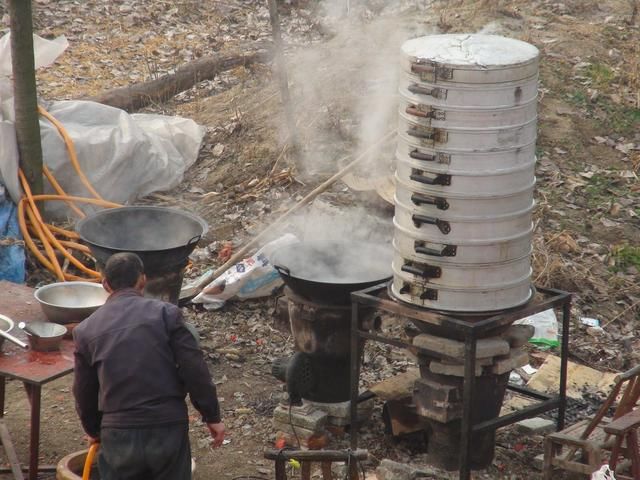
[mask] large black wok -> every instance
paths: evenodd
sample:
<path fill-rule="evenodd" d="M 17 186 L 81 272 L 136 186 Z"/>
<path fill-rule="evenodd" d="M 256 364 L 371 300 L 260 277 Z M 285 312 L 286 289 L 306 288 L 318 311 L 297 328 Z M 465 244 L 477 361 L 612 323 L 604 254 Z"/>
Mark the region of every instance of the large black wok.
<path fill-rule="evenodd" d="M 340 305 L 349 305 L 351 292 L 363 289 L 383 282 L 391 277 L 392 248 L 390 244 L 381 245 L 364 242 L 332 243 L 303 242 L 280 248 L 272 254 L 270 260 L 283 279 L 286 285 L 295 293 L 313 302 Z"/>
<path fill-rule="evenodd" d="M 98 263 L 104 265 L 110 256 L 119 252 L 133 252 L 140 256 L 144 264 L 146 273 L 170 272 L 184 267 L 190 254 L 207 229 L 207 224 L 200 218 L 192 214 L 171 208 L 150 206 L 129 206 L 119 208 L 103 210 L 80 220 L 75 227 L 80 237 L 87 245 Z"/>

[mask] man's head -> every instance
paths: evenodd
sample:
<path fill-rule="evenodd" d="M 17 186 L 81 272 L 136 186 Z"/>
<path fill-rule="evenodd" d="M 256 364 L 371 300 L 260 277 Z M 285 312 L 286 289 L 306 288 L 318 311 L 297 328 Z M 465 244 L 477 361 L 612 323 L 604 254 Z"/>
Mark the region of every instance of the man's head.
<path fill-rule="evenodd" d="M 139 256 L 133 253 L 128 252 L 113 254 L 106 263 L 103 272 L 103 286 L 109 293 L 127 288 L 134 288 L 141 291 L 144 287 L 146 281 L 143 264 Z"/>

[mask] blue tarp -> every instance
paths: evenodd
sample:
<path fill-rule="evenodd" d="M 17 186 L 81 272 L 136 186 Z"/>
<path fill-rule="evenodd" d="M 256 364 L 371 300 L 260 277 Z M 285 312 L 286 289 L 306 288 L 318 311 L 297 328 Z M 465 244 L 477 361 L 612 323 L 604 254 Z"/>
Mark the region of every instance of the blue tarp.
<path fill-rule="evenodd" d="M 24 283 L 25 279 L 25 252 L 17 217 L 17 207 L 4 194 L 4 188 L 0 184 L 0 280 L 5 280 L 17 283 Z"/>

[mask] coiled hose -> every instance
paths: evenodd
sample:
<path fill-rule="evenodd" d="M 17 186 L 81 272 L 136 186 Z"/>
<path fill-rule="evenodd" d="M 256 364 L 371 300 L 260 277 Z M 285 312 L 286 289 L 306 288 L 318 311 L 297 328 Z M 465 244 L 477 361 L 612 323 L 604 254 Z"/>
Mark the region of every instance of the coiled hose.
<path fill-rule="evenodd" d="M 33 254 L 40 264 L 50 271 L 61 281 L 85 280 L 98 282 L 101 277 L 100 273 L 87 266 L 72 254 L 72 249 L 89 256 L 89 248 L 77 242 L 79 238 L 77 233 L 45 222 L 37 206 L 37 202 L 44 201 L 62 201 L 68 204 L 73 211 L 81 217 L 86 216 L 76 203 L 86 203 L 101 206 L 107 208 L 116 208 L 122 205 L 104 200 L 93 187 L 80 167 L 73 142 L 61 123 L 39 105 L 39 113 L 54 125 L 64 140 L 70 161 L 78 177 L 93 197 L 89 198 L 68 195 L 47 167 L 43 166 L 43 173 L 57 194 L 53 195 L 33 195 L 23 172 L 19 169 L 19 177 L 24 193 L 23 197 L 18 204 L 18 217 L 19 225 L 27 247 Z M 81 275 L 70 274 L 60 263 L 58 254 L 62 255 L 64 262 L 74 266 L 80 271 Z M 41 243 L 42 249 L 35 244 L 34 237 Z"/>

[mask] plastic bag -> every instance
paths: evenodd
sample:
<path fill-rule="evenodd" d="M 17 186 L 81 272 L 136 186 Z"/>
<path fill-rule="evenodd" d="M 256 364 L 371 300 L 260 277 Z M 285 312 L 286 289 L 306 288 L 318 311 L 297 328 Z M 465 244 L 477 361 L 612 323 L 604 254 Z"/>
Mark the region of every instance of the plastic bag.
<path fill-rule="evenodd" d="M 265 245 L 252 256 L 241 261 L 230 268 L 226 272 L 206 286 L 191 302 L 200 303 L 208 310 L 222 309 L 227 300 L 234 299 L 241 300 L 269 296 L 283 284 L 281 277 L 268 260 L 271 253 L 281 247 L 298 242 L 297 238 L 292 234 L 287 234 Z"/>
<path fill-rule="evenodd" d="M 513 322 L 516 324 L 533 325 L 535 329 L 533 337 L 529 341 L 533 343 L 554 347 L 559 345 L 558 336 L 558 323 L 557 318 L 553 309 L 550 309 Z"/>
<path fill-rule="evenodd" d="M 592 473 L 591 480 L 615 480 L 615 476 L 613 472 L 608 465 L 604 465 L 597 471 Z"/>

